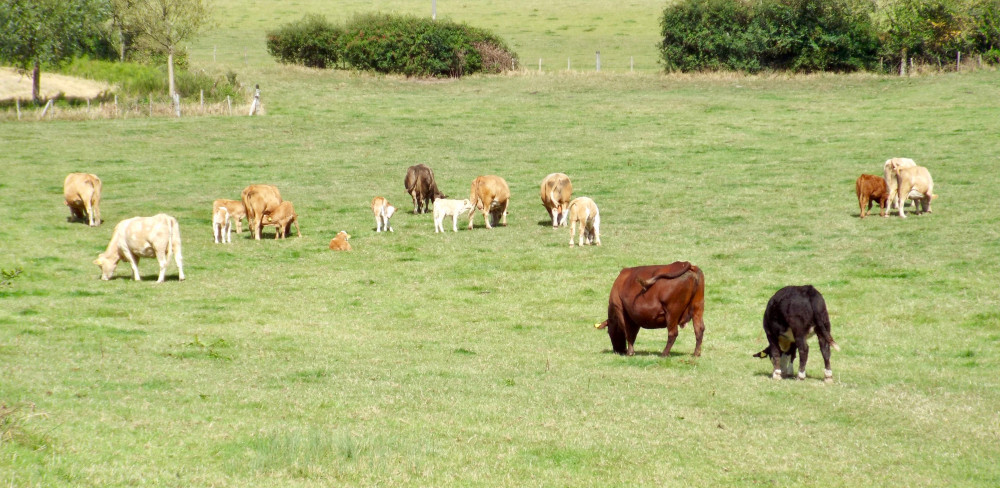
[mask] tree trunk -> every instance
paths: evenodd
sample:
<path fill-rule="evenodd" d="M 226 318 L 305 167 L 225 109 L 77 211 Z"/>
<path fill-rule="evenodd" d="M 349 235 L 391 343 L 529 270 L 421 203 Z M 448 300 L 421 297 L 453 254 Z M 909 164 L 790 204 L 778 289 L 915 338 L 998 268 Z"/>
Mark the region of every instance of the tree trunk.
<path fill-rule="evenodd" d="M 174 69 L 173 54 L 173 48 L 168 49 L 168 72 L 169 94 L 171 99 L 176 92 L 175 87 Z"/>
<path fill-rule="evenodd" d="M 40 61 L 36 60 L 34 66 L 32 76 L 32 100 L 36 105 L 40 104 Z"/>

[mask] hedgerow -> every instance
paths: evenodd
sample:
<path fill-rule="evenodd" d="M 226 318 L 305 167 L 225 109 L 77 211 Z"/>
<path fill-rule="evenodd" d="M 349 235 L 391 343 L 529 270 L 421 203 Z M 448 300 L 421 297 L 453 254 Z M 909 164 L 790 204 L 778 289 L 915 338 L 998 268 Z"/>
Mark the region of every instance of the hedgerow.
<path fill-rule="evenodd" d="M 409 76 L 459 76 L 479 72 L 499 72 L 517 67 L 517 56 L 500 37 L 486 30 L 448 21 L 400 15 L 380 14 L 357 15 L 341 27 L 331 25 L 322 17 L 312 15 L 267 34 L 268 51 L 281 62 L 302 64 L 315 67 L 336 67 L 340 62 L 344 67 L 385 73 L 397 73 Z"/>

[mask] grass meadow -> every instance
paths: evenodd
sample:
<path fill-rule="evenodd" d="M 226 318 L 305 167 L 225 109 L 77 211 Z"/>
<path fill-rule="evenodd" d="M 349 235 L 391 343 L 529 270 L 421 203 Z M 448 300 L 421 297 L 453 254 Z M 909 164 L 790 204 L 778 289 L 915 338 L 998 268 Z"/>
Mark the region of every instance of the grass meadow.
<path fill-rule="evenodd" d="M 24 271 L 0 286 L 0 486 L 817 486 L 995 486 L 1000 484 L 1000 219 L 995 197 L 1000 159 L 1000 76 L 996 70 L 900 79 L 866 75 L 779 76 L 534 73 L 452 80 L 416 80 L 279 66 L 267 61 L 261 33 L 273 23 L 302 17 L 293 4 L 220 2 L 224 20 L 211 36 L 240 40 L 252 62 L 217 62 L 262 86 L 267 116 L 0 123 L 0 269 Z M 703 269 L 706 280 L 705 349 L 696 360 L 691 328 L 682 329 L 671 358 L 660 358 L 666 331 L 641 330 L 633 358 L 614 355 L 606 333 L 592 327 L 606 317 L 608 292 L 621 267 L 689 260 Z M 766 344 L 760 321 L 768 298 L 781 286 L 809 283 L 824 293 L 840 352 L 833 352 L 834 384 L 825 384 L 815 339 L 805 381 L 772 381 L 768 361 L 750 357 Z M 478 174 L 501 174 L 512 187 L 509 226 L 486 231 L 479 216 L 474 230 L 434 235 L 431 215 L 414 215 L 402 182 L 407 165 L 430 164 L 445 194 L 463 199 Z M 179 219 L 187 280 L 179 283 L 172 263 L 166 283 L 157 285 L 154 259 L 139 264 L 144 282 L 132 282 L 126 262 L 107 283 L 92 263 L 120 219 L 159 212 Z M 209 215 L 213 198 L 234 198 L 249 183 L 274 183 L 298 211 L 303 238 L 256 241 L 235 233 L 232 245 L 213 244 Z M 893 156 L 912 157 L 932 171 L 938 196 L 931 215 L 859 219 L 853 180 Z M 522 55 L 584 43 L 546 15 L 580 26 L 592 15 L 621 20 L 612 3 L 587 2 L 577 10 L 556 3 L 530 20 L 469 4 L 469 21 L 495 22 L 500 33 L 514 38 Z M 557 170 L 570 175 L 577 196 L 592 196 L 601 208 L 603 247 L 569 248 L 569 230 L 550 228 L 537 191 L 542 177 Z M 68 222 L 61 192 L 63 177 L 74 170 L 96 173 L 104 180 L 101 228 Z M 380 194 L 399 207 L 392 234 L 378 234 L 367 204 Z M 339 229 L 352 233 L 353 252 L 333 254 L 326 245 Z M 192 46 L 192 63 L 211 64 L 213 38 Z M 300 1 L 303 12 L 321 3 Z"/>

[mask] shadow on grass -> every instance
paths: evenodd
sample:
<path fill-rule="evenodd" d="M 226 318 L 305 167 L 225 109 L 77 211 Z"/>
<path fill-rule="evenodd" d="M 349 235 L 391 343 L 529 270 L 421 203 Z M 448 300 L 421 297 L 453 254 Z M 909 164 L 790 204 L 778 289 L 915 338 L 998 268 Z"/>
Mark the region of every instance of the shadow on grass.
<path fill-rule="evenodd" d="M 634 356 L 639 357 L 653 357 L 651 356 L 661 357 L 665 359 L 680 357 L 693 357 L 693 351 L 690 353 L 680 353 L 676 351 L 672 351 L 670 355 L 665 357 L 660 356 L 663 350 L 654 351 L 652 350 L 645 351 L 639 350 L 634 350 Z M 618 354 L 612 349 L 604 349 L 601 354 Z M 621 355 L 621 357 L 627 357 L 629 356 Z"/>

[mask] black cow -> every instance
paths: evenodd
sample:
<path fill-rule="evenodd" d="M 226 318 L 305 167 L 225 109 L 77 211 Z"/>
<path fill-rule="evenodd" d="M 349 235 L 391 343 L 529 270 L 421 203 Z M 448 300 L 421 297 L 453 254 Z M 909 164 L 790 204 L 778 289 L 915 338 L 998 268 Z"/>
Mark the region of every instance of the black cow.
<path fill-rule="evenodd" d="M 823 296 L 811 285 L 784 287 L 774 294 L 768 302 L 763 319 L 763 327 L 769 343 L 768 347 L 753 356 L 762 358 L 770 357 L 774 368 L 772 378 L 781 379 L 783 370 L 788 375 L 797 350 L 800 356 L 798 380 L 806 379 L 805 368 L 808 357 L 808 346 L 805 340 L 816 334 L 825 363 L 825 381 L 832 381 L 832 370 L 830 364 L 830 347 L 840 350 L 831 335 L 829 317 Z"/>

